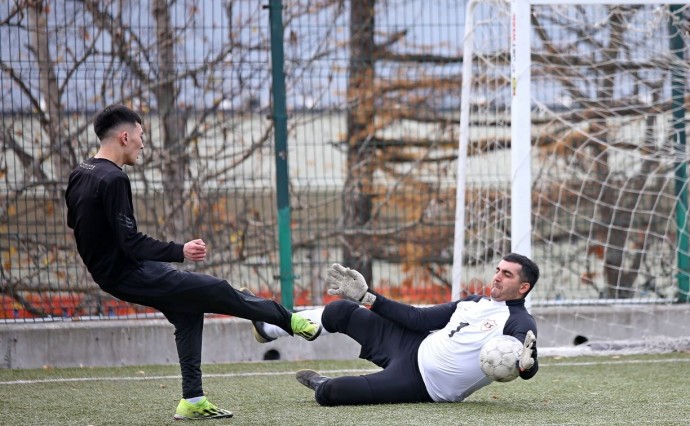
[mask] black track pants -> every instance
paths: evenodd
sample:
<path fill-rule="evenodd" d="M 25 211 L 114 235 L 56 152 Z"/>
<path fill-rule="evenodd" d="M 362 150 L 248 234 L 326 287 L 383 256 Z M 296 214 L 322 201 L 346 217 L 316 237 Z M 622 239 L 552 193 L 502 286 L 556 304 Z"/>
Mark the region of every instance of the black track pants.
<path fill-rule="evenodd" d="M 227 281 L 208 275 L 186 271 L 177 270 L 167 263 L 145 261 L 139 269 L 129 275 L 114 287 L 103 288 L 105 291 L 122 300 L 151 307 L 161 311 L 175 328 L 175 338 L 182 376 L 183 397 L 189 398 L 203 395 L 201 372 L 201 360 L 203 317 L 204 313 L 212 313 L 230 315 L 255 321 L 261 321 L 277 325 L 292 334 L 290 323 L 292 313 L 275 301 L 247 295 L 235 290 Z"/>
<path fill-rule="evenodd" d="M 330 332 L 340 332 L 348 335 L 361 345 L 360 357 L 368 360 L 383 368 L 382 371 L 367 375 L 338 377 L 329 380 L 317 388 L 316 400 L 319 404 L 328 406 L 343 405 L 426 402 L 432 401 L 426 390 L 423 380 L 419 372 L 417 357 L 419 346 L 428 333 L 415 332 L 404 328 L 393 322 L 350 301 L 340 300 L 327 305 L 322 316 L 323 327 Z"/>

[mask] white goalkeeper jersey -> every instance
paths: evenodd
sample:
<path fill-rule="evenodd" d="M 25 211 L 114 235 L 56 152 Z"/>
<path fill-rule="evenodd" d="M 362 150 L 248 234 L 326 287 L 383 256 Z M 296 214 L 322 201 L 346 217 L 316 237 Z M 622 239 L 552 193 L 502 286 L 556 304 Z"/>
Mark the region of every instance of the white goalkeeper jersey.
<path fill-rule="evenodd" d="M 429 394 L 435 402 L 460 402 L 479 389 L 491 383 L 490 379 L 481 371 L 479 359 L 480 349 L 490 338 L 504 334 L 514 335 L 523 342 L 526 331 L 534 328 L 534 320 L 526 311 L 524 303 L 498 302 L 485 298 L 474 298 L 457 302 L 457 306 L 448 323 L 444 328 L 430 334 L 420 345 L 418 355 L 419 369 Z"/>

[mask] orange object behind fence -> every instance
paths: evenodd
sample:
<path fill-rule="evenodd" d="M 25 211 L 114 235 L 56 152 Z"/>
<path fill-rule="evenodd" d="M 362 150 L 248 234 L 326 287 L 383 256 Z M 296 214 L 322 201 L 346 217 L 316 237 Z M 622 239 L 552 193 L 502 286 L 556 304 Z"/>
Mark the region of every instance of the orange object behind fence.
<path fill-rule="evenodd" d="M 16 297 L 0 295 L 0 319 L 24 319 L 54 317 L 72 318 L 76 319 L 86 316 L 122 317 L 157 313 L 154 309 L 127 303 L 113 298 L 91 299 L 87 302 L 84 296 L 79 294 L 56 293 L 31 293 Z M 414 287 L 410 286 L 380 286 L 376 291 L 386 297 L 400 302 L 418 305 L 424 305 L 444 303 L 450 301 L 451 289 L 447 287 L 437 286 Z M 478 280 L 473 280 L 462 286 L 461 298 L 473 294 L 489 295 L 489 287 Z M 297 307 L 315 305 L 310 290 L 296 290 L 294 297 L 294 302 Z M 340 297 L 324 294 L 321 298 L 321 303 L 326 304 Z M 269 291 L 258 291 L 257 296 L 269 299 L 275 299 L 274 295 Z"/>

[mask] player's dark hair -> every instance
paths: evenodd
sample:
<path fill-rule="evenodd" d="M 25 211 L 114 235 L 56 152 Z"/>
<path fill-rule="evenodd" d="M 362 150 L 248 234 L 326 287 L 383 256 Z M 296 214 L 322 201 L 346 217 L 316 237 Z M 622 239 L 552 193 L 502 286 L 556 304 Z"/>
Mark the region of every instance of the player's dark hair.
<path fill-rule="evenodd" d="M 535 285 L 538 280 L 540 272 L 538 267 L 534 261 L 525 256 L 515 253 L 510 253 L 503 257 L 506 262 L 516 263 L 521 265 L 521 278 L 524 282 L 528 282 L 530 284 L 530 288 L 525 295 L 525 296 L 533 289 Z"/>
<path fill-rule="evenodd" d="M 107 106 L 97 113 L 94 119 L 94 130 L 99 140 L 103 140 L 107 135 L 109 131 L 124 123 L 133 125 L 137 124 L 142 124 L 142 119 L 135 111 L 123 105 L 110 105 Z"/>

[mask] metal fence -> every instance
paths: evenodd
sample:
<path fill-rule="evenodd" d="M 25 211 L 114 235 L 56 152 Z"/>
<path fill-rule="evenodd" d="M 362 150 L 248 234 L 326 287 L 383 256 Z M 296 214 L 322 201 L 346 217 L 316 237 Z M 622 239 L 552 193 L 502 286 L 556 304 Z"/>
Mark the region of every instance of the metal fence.
<path fill-rule="evenodd" d="M 295 305 L 322 304 L 325 296 L 322 280 L 327 265 L 337 261 L 361 270 L 377 290 L 414 303 L 446 301 L 450 296 L 461 57 L 465 1 L 349 1 L 159 0 L 4 1 L 0 5 L 0 49 L 2 101 L 0 169 L 0 318 L 35 320 L 39 318 L 150 315 L 154 312 L 114 300 L 95 286 L 78 256 L 71 231 L 66 226 L 63 194 L 70 170 L 99 149 L 90 121 L 94 113 L 106 104 L 124 103 L 143 113 L 147 135 L 143 159 L 126 170 L 132 182 L 138 226 L 145 233 L 161 240 L 186 241 L 202 237 L 211 251 L 207 262 L 180 266 L 222 277 L 237 287 L 246 286 L 259 295 L 281 299 L 277 206 L 276 164 L 273 77 L 271 26 L 270 7 L 282 10 L 285 94 L 287 108 L 290 222 Z"/>

